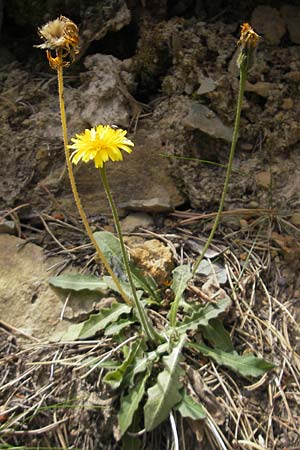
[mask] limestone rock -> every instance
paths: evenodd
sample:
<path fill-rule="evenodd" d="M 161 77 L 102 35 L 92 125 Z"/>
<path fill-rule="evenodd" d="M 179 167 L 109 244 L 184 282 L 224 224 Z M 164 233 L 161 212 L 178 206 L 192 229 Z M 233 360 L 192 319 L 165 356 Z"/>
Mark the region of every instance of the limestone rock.
<path fill-rule="evenodd" d="M 88 126 L 91 127 L 100 124 L 115 124 L 126 129 L 130 122 L 130 105 L 126 97 L 127 89 L 127 82 L 133 84 L 133 76 L 126 72 L 126 82 L 122 81 L 121 70 L 122 62 L 116 58 L 110 55 L 95 54 L 85 58 L 84 65 L 89 70 L 82 75 L 83 83 L 79 89 L 66 89 L 66 99 L 68 120 L 72 129 L 76 129 L 76 125 L 80 127 L 76 132 L 78 133 Z"/>
<path fill-rule="evenodd" d="M 154 212 L 170 211 L 184 202 L 184 197 L 179 191 L 174 180 L 171 175 L 167 159 L 158 156 L 162 149 L 160 131 L 154 128 L 152 122 L 143 121 L 133 137 L 129 136 L 135 143 L 134 151 L 129 155 L 125 154 L 123 162 L 107 163 L 107 174 L 113 196 L 118 208 L 135 211 Z M 84 205 L 89 215 L 98 215 L 103 212 L 110 212 L 105 193 L 102 188 L 99 174 L 93 165 L 80 164 L 77 170 L 76 177 L 79 191 Z M 59 199 L 67 209 L 72 208 L 75 212 L 75 205 L 70 192 L 67 197 L 64 193 Z"/>
<path fill-rule="evenodd" d="M 126 240 L 126 244 L 130 250 L 130 255 L 137 265 L 144 270 L 145 274 L 150 274 L 156 281 L 159 285 L 163 285 L 166 281 L 170 279 L 171 272 L 174 267 L 174 263 L 172 253 L 169 247 L 168 247 L 160 241 L 156 239 L 147 240 L 137 237 L 128 237 Z"/>
<path fill-rule="evenodd" d="M 129 24 L 131 19 L 131 15 L 125 0 L 114 0 L 113 2 L 110 0 L 101 0 L 103 1 L 89 2 L 89 4 L 82 8 L 84 12 L 83 15 L 83 19 L 81 27 L 81 32 L 80 53 L 83 54 L 86 50 L 91 42 L 102 39 L 107 33 L 117 31 L 123 28 L 124 26 Z"/>
<path fill-rule="evenodd" d="M 266 82 L 257 82 L 253 84 L 249 82 L 246 82 L 245 89 L 245 91 L 249 92 L 253 92 L 262 97 L 267 98 L 269 95 L 271 89 L 274 88 L 275 84 L 274 83 Z"/>
<path fill-rule="evenodd" d="M 171 202 L 169 198 L 163 196 L 161 197 L 155 197 L 148 199 L 135 200 L 135 199 L 130 200 L 127 202 L 120 203 L 120 208 L 130 211 L 140 211 L 156 213 L 169 212 L 174 209 Z"/>
<path fill-rule="evenodd" d="M 262 172 L 258 172 L 255 177 L 257 185 L 266 189 L 267 189 L 270 187 L 271 181 L 271 175 L 270 171 L 260 171 Z"/>
<path fill-rule="evenodd" d="M 200 104 L 196 102 L 191 102 L 190 110 L 187 115 L 183 120 L 183 125 L 188 128 L 197 129 L 213 138 L 222 139 L 228 142 L 231 142 L 233 131 L 231 127 L 224 125 L 220 118 L 216 116 L 214 112 L 204 105 Z"/>
<path fill-rule="evenodd" d="M 269 6 L 261 5 L 257 6 L 253 12 L 251 19 L 251 24 L 257 33 L 262 35 L 265 40 L 276 47 L 279 44 L 281 39 L 284 35 L 286 31 L 285 24 L 283 19 L 280 15 L 278 10 Z"/>
<path fill-rule="evenodd" d="M 300 44 L 300 29 L 299 25 L 300 21 L 300 7 L 298 7 L 286 4 L 287 5 L 283 5 L 281 9 L 281 13 L 285 22 L 289 35 L 291 41 L 296 44 Z"/>
<path fill-rule="evenodd" d="M 209 77 L 205 77 L 205 76 L 201 74 L 201 76 L 199 76 L 199 80 L 200 86 L 197 91 L 198 96 L 199 95 L 203 95 L 213 91 L 216 89 L 216 83 L 213 79 Z"/>
<path fill-rule="evenodd" d="M 123 219 L 121 221 L 121 225 L 122 231 L 126 233 L 126 232 L 129 233 L 141 228 L 151 228 L 153 225 L 153 220 L 151 216 L 145 213 L 141 212 L 136 212 L 138 213 L 134 213 L 130 214 Z"/>
<path fill-rule="evenodd" d="M 48 278 L 52 274 L 46 270 L 53 264 L 53 260 L 45 260 L 43 252 L 43 249 L 31 243 L 27 243 L 23 240 L 16 237 L 5 234 L 0 234 L 0 316 L 4 321 L 23 332 L 36 338 L 47 338 L 55 332 L 64 330 L 69 326 L 67 322 L 61 322 L 60 319 L 62 304 L 48 284 Z"/>

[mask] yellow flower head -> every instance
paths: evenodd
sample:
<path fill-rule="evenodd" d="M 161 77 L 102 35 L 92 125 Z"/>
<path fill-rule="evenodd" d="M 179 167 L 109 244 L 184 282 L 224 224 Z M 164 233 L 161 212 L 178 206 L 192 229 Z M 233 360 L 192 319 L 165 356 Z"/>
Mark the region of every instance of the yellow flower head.
<path fill-rule="evenodd" d="M 121 150 L 131 153 L 134 143 L 127 138 L 126 137 L 127 131 L 117 128 L 113 128 L 108 125 L 99 125 L 91 129 L 87 129 L 82 133 L 77 135 L 70 140 L 74 143 L 68 147 L 74 150 L 71 156 L 72 161 L 76 166 L 81 159 L 84 162 L 88 162 L 93 159 L 96 168 L 102 168 L 105 162 L 109 160 L 115 161 L 119 161 L 123 159 L 123 156 Z"/>
<path fill-rule="evenodd" d="M 74 61 L 75 55 L 79 53 L 79 37 L 77 25 L 69 19 L 61 15 L 60 17 L 45 24 L 45 25 L 38 29 L 38 34 L 45 42 L 35 47 L 47 49 L 47 57 L 51 67 L 55 69 L 60 62 L 61 59 L 70 56 L 72 62 Z M 50 51 L 55 50 L 57 55 L 61 52 L 60 58 L 53 58 Z M 70 64 L 67 62 L 63 62 L 64 67 Z"/>

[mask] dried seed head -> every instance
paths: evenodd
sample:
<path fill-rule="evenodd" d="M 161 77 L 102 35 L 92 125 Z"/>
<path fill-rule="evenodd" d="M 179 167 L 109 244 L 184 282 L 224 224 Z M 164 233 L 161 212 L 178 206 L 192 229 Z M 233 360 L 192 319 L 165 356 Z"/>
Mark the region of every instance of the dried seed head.
<path fill-rule="evenodd" d="M 240 54 L 238 58 L 237 63 L 239 68 L 247 71 L 253 66 L 255 59 L 255 54 L 256 48 L 260 39 L 260 37 L 252 28 L 248 23 L 244 23 L 241 27 L 241 35 L 238 44 L 241 48 Z"/>
<path fill-rule="evenodd" d="M 54 49 L 57 53 L 61 49 L 63 58 L 70 56 L 72 62 L 75 58 L 75 55 L 79 53 L 79 41 L 78 28 L 74 22 L 63 16 L 60 17 L 45 24 L 45 25 L 38 29 L 38 34 L 44 41 L 42 44 L 35 46 L 47 50 L 47 56 L 50 63 L 51 67 L 55 66 L 55 62 L 56 58 L 52 58 L 50 51 Z M 63 64 L 67 66 L 67 63 Z"/>
<path fill-rule="evenodd" d="M 244 23 L 241 27 L 241 35 L 237 45 L 242 45 L 242 48 L 253 49 L 257 47 L 260 37 L 252 28 L 248 23 Z"/>

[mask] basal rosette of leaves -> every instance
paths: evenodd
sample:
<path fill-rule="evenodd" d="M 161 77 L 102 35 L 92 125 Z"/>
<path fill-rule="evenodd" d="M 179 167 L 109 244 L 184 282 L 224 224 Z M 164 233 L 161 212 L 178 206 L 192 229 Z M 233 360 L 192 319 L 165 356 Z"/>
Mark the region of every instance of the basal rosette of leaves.
<path fill-rule="evenodd" d="M 97 369 L 101 368 L 107 371 L 103 381 L 119 395 L 118 420 L 121 436 L 128 438 L 127 433 L 140 430 L 151 431 L 168 419 L 172 411 L 190 420 L 207 420 L 207 407 L 186 389 L 186 372 L 182 369 L 190 364 L 188 356 L 192 354 L 197 360 L 208 358 L 247 379 L 260 377 L 275 366 L 271 363 L 253 355 L 248 354 L 240 355 L 234 350 L 229 333 L 224 327 L 222 319 L 231 306 L 231 301 L 222 288 L 218 297 L 213 301 L 204 305 L 188 303 L 189 308 L 184 298 L 186 289 L 192 278 L 191 266 L 182 265 L 173 270 L 171 288 L 174 297 L 169 311 L 168 324 L 161 332 L 166 340 L 155 347 L 141 336 L 137 318 L 132 308 L 124 303 L 115 302 L 108 308 L 101 309 L 98 313 L 92 315 L 84 322 L 71 325 L 68 330 L 59 337 L 63 341 L 71 341 L 81 339 L 89 339 L 102 333 L 115 339 L 116 345 L 125 342 L 124 346 L 120 345 L 120 352 L 117 357 L 111 357 L 97 362 Z M 49 282 L 53 288 L 61 290 L 65 293 L 91 291 L 105 294 L 109 290 L 117 289 L 109 276 L 75 275 L 52 277 Z M 118 274 L 124 290 L 130 295 L 130 290 L 126 277 L 119 240 L 111 232 L 95 232 L 94 236 L 103 253 Z M 162 300 L 160 291 L 153 278 L 143 276 L 138 268 L 131 264 L 131 268 L 139 298 L 145 308 L 159 306 Z M 177 320 L 178 310 L 186 311 L 182 320 Z M 93 368 L 93 361 L 90 362 L 89 369 Z M 199 332 L 203 337 L 199 343 Z M 139 438 L 129 438 L 135 442 Z"/>

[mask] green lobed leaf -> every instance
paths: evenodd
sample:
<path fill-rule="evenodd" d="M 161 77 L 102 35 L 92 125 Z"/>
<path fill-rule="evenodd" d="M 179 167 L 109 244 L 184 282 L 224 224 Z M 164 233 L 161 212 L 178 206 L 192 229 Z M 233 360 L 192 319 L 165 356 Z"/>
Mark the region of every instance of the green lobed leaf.
<path fill-rule="evenodd" d="M 200 326 L 207 326 L 210 320 L 215 318 L 226 311 L 229 307 L 231 303 L 230 297 L 226 296 L 215 303 L 207 303 L 206 305 L 195 308 L 194 313 L 190 316 L 186 317 L 183 322 L 176 324 L 176 331 L 179 333 L 184 333 L 190 330 L 196 330 Z"/>
<path fill-rule="evenodd" d="M 117 321 L 122 314 L 129 314 L 131 310 L 131 307 L 125 304 L 117 303 L 113 303 L 110 308 L 104 308 L 99 311 L 99 313 L 90 315 L 89 319 L 81 323 L 71 325 L 67 331 L 63 333 L 60 340 L 66 340 L 71 341 L 79 339 L 85 339 L 93 336 L 99 331 L 105 329 L 108 324 L 112 323 Z"/>
<path fill-rule="evenodd" d="M 144 408 L 144 415 L 145 427 L 147 431 L 153 430 L 156 427 L 167 418 L 173 406 L 177 404 L 181 400 L 182 396 L 180 392 L 182 385 L 180 378 L 183 371 L 179 366 L 181 351 L 185 340 L 185 336 L 181 336 L 180 340 L 173 349 L 170 355 L 163 357 L 164 369 L 158 376 L 156 384 L 147 390 L 148 398 Z"/>
<path fill-rule="evenodd" d="M 226 352 L 230 352 L 234 351 L 234 349 L 230 336 L 229 332 L 225 329 L 223 324 L 220 319 L 216 318 L 217 319 L 211 319 L 209 323 L 203 328 L 203 332 L 204 336 L 210 343 L 213 347 L 221 350 Z"/>
<path fill-rule="evenodd" d="M 176 322 L 176 316 L 180 303 L 183 299 L 182 296 L 188 284 L 192 277 L 192 273 L 191 270 L 190 265 L 181 265 L 177 267 L 172 271 L 173 276 L 173 280 L 171 286 L 171 288 L 174 293 L 175 297 L 171 307 L 170 314 L 169 313 L 170 326 L 173 327 Z"/>
<path fill-rule="evenodd" d="M 261 358 L 251 355 L 239 355 L 236 351 L 230 352 L 225 352 L 219 349 L 213 349 L 201 343 L 201 344 L 190 343 L 187 345 L 200 352 L 204 355 L 210 357 L 215 360 L 218 364 L 223 365 L 233 370 L 239 374 L 245 377 L 257 377 L 261 376 L 269 370 L 275 367 L 275 365 Z"/>
<path fill-rule="evenodd" d="M 121 400 L 120 410 L 118 416 L 118 421 L 120 429 L 122 434 L 124 434 L 130 426 L 132 422 L 135 413 L 138 408 L 141 401 L 145 393 L 145 389 L 146 383 L 150 375 L 149 370 L 139 381 L 138 383 L 131 387 L 127 395 L 122 397 Z"/>
<path fill-rule="evenodd" d="M 74 274 L 62 275 L 49 278 L 49 284 L 54 287 L 57 288 L 70 291 L 79 291 L 86 290 L 104 293 L 106 293 L 108 286 L 104 279 L 93 275 Z"/>
<path fill-rule="evenodd" d="M 126 374 L 130 367 L 133 363 L 139 351 L 142 344 L 142 340 L 140 339 L 132 344 L 126 358 L 120 366 L 114 370 L 109 372 L 104 376 L 103 380 L 110 385 L 113 389 L 117 389 L 121 384 L 126 375 Z"/>
<path fill-rule="evenodd" d="M 200 420 L 205 418 L 206 417 L 206 413 L 203 407 L 200 403 L 197 402 L 184 391 L 183 393 L 182 400 L 176 405 L 175 409 L 180 413 L 183 418 L 189 418 L 195 420 Z"/>

